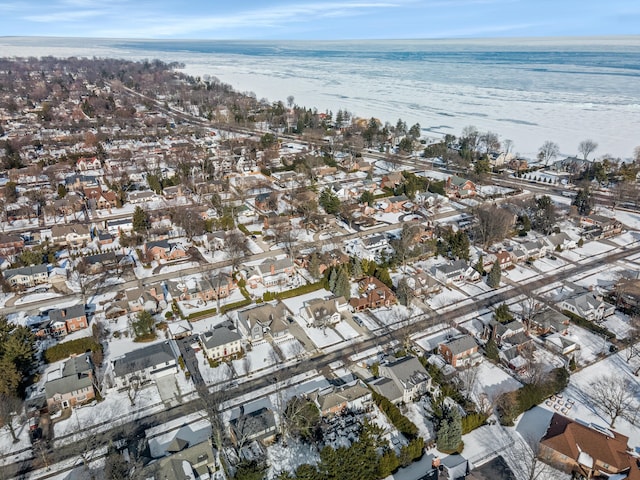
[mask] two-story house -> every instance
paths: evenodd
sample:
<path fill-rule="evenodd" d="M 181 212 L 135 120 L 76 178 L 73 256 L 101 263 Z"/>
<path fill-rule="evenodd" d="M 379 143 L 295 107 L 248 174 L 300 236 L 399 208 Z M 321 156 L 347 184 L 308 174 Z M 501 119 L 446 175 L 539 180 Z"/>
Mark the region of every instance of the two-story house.
<path fill-rule="evenodd" d="M 168 340 L 131 351 L 121 356 L 111 360 L 113 372 L 113 380 L 116 387 L 121 388 L 127 387 L 132 384 L 139 385 L 156 379 L 163 376 L 174 374 L 178 373 L 177 359 L 179 356 L 179 351 L 177 346 L 173 340 Z"/>
<path fill-rule="evenodd" d="M 45 284 L 49 281 L 47 265 L 35 265 L 37 266 L 22 267 L 14 269 L 7 269 L 2 273 L 5 279 L 12 288 L 29 288 L 41 284 Z"/>
<path fill-rule="evenodd" d="M 88 402 L 95 398 L 94 379 L 93 366 L 90 353 L 86 353 L 66 359 L 57 370 L 49 372 L 45 384 L 45 394 L 48 408 L 52 411 L 59 409 L 71 408 L 79 404 Z"/>
<path fill-rule="evenodd" d="M 373 309 L 383 307 L 388 307 L 397 303 L 397 298 L 391 290 L 377 278 L 370 276 L 359 281 L 359 289 L 360 293 L 358 297 L 354 297 L 349 300 L 349 305 L 356 311 L 361 311 L 367 309 Z"/>
<path fill-rule="evenodd" d="M 566 310 L 574 314 L 584 318 L 590 321 L 599 322 L 615 313 L 615 306 L 604 301 L 601 296 L 589 291 L 562 300 L 557 306 L 562 310 Z"/>
<path fill-rule="evenodd" d="M 84 304 L 79 304 L 73 306 L 60 309 L 54 309 L 49 312 L 49 317 L 51 322 L 64 324 L 65 334 L 74 332 L 75 331 L 88 328 L 88 323 Z"/>
<path fill-rule="evenodd" d="M 262 341 L 267 334 L 274 340 L 286 337 L 289 333 L 289 319 L 292 314 L 283 302 L 279 301 L 275 303 L 265 303 L 257 306 L 242 310 L 238 312 L 238 323 L 239 327 L 250 343 Z"/>
<path fill-rule="evenodd" d="M 57 245 L 73 247 L 80 247 L 88 243 L 91 239 L 91 230 L 89 225 L 81 224 L 71 224 L 69 225 L 54 225 L 51 229 L 51 234 L 52 242 Z"/>
<path fill-rule="evenodd" d="M 377 392 L 387 398 L 394 403 L 407 403 L 419 396 L 427 392 L 431 389 L 431 378 L 425 369 L 416 357 L 410 356 L 406 356 L 380 366 L 379 371 L 380 378 L 371 383 L 372 388 Z"/>
<path fill-rule="evenodd" d="M 468 335 L 463 335 L 439 344 L 439 352 L 448 363 L 457 368 L 478 364 L 482 362 L 482 356 L 478 351 L 478 345 L 472 336 Z"/>
<path fill-rule="evenodd" d="M 221 360 L 230 356 L 239 354 L 242 350 L 242 336 L 236 331 L 231 329 L 227 326 L 219 326 L 211 330 L 200 334 L 199 339 L 206 357 L 213 361 Z"/>

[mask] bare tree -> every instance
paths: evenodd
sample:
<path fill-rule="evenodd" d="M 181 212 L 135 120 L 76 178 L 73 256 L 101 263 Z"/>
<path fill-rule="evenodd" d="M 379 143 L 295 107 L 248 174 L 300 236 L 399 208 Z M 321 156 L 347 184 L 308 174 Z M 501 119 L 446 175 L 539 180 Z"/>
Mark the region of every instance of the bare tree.
<path fill-rule="evenodd" d="M 582 155 L 584 160 L 587 160 L 587 157 L 597 149 L 598 145 L 596 142 L 590 139 L 588 139 L 580 142 L 578 146 L 578 150 Z"/>
<path fill-rule="evenodd" d="M 473 394 L 473 391 L 477 381 L 479 370 L 476 366 L 469 366 L 457 371 L 457 377 L 462 387 L 466 393 L 467 398 L 471 398 Z"/>
<path fill-rule="evenodd" d="M 620 417 L 624 418 L 631 423 L 635 424 L 638 418 L 640 403 L 639 404 L 640 393 L 637 384 L 621 376 L 602 375 L 592 381 L 589 385 L 590 387 L 589 394 L 597 408 L 604 412 L 610 419 L 610 427 L 613 428 L 616 420 Z"/>
<path fill-rule="evenodd" d="M 558 156 L 559 152 L 559 147 L 557 143 L 550 141 L 545 141 L 538 151 L 538 158 L 542 161 L 545 166 L 547 166 L 549 162 Z"/>
<path fill-rule="evenodd" d="M 14 395 L 1 393 L 0 396 L 0 421 L 2 425 L 7 427 L 15 443 L 20 442 L 16 435 L 13 424 L 14 419 L 19 416 L 22 411 L 23 404 L 21 399 Z"/>
<path fill-rule="evenodd" d="M 513 445 L 502 450 L 502 453 L 507 463 L 517 478 L 524 480 L 556 480 L 558 472 L 549 464 L 553 463 L 551 456 L 541 451 L 539 441 L 535 439 L 524 438 L 517 434 Z"/>
<path fill-rule="evenodd" d="M 475 229 L 477 241 L 486 247 L 496 242 L 504 239 L 513 225 L 514 218 L 512 213 L 505 209 L 494 205 L 482 206 L 475 211 L 477 221 Z"/>
<path fill-rule="evenodd" d="M 218 452 L 221 452 L 226 443 L 228 438 L 221 415 L 222 411 L 221 406 L 228 397 L 228 391 L 219 389 L 212 392 L 203 384 L 197 385 L 197 391 L 202 409 L 206 414 L 207 418 L 211 424 L 212 428 L 212 440 Z"/>
<path fill-rule="evenodd" d="M 224 249 L 228 256 L 232 267 L 232 273 L 236 271 L 241 262 L 244 258 L 247 251 L 247 239 L 245 235 L 238 230 L 232 230 L 225 233 L 224 245 Z"/>

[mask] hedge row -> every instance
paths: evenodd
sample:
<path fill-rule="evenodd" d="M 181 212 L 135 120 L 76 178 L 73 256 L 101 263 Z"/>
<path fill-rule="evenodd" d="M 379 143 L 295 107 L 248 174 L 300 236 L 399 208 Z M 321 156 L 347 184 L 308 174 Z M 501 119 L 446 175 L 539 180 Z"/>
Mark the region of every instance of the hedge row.
<path fill-rule="evenodd" d="M 188 320 L 192 320 L 200 318 L 207 316 L 215 315 L 217 313 L 217 309 L 218 308 L 214 307 L 213 308 L 193 313 L 189 314 L 187 318 Z"/>
<path fill-rule="evenodd" d="M 293 289 L 282 292 L 270 292 L 268 291 L 264 293 L 263 298 L 264 301 L 268 301 L 278 299 L 285 299 L 293 297 L 304 294 L 310 293 L 321 289 L 325 287 L 325 283 L 322 279 L 322 281 L 317 282 L 300 286 Z"/>
<path fill-rule="evenodd" d="M 232 310 L 244 307 L 249 305 L 252 303 L 250 299 L 247 299 L 233 303 L 228 304 L 221 306 L 220 311 L 221 314 L 223 314 L 231 310 Z"/>
<path fill-rule="evenodd" d="M 567 310 L 563 310 L 563 314 L 570 318 L 571 321 L 577 325 L 580 326 L 597 334 L 605 336 L 607 339 L 611 340 L 616 338 L 615 334 L 609 330 L 597 324 Z"/>
<path fill-rule="evenodd" d="M 416 438 L 418 430 L 415 424 L 410 421 L 407 417 L 403 415 L 397 407 L 385 397 L 374 391 L 372 393 L 373 400 L 376 404 L 385 414 L 391 422 L 398 430 L 409 438 L 412 439 Z"/>
<path fill-rule="evenodd" d="M 73 355 L 79 355 L 89 351 L 102 353 L 102 345 L 97 342 L 91 337 L 85 337 L 61 343 L 47 349 L 44 353 L 44 360 L 48 363 L 50 363 L 65 359 Z"/>

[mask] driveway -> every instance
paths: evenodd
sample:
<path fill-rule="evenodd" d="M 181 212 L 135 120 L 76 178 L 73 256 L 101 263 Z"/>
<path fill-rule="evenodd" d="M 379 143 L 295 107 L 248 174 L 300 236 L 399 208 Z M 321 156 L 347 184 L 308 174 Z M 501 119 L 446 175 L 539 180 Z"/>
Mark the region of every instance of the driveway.
<path fill-rule="evenodd" d="M 195 385 L 204 384 L 204 381 L 199 370 L 197 356 L 196 358 L 194 350 L 189 346 L 198 340 L 193 336 L 188 336 L 190 337 L 183 338 L 176 341 L 185 364 L 186 369 L 190 372 L 193 381 Z"/>
<path fill-rule="evenodd" d="M 169 407 L 172 407 L 180 404 L 180 392 L 174 375 L 166 375 L 156 379 L 156 385 L 163 403 Z"/>

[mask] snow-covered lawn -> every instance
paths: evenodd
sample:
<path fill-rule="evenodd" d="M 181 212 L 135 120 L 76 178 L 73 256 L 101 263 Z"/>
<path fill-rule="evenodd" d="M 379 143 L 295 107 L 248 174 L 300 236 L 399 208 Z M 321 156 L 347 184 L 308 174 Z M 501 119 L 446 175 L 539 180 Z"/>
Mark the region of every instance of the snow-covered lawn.
<path fill-rule="evenodd" d="M 297 319 L 298 323 L 303 327 L 305 333 L 311 340 L 318 349 L 320 349 L 328 347 L 344 341 L 342 337 L 332 328 L 323 328 L 307 327 L 305 322 Z"/>
<path fill-rule="evenodd" d="M 306 355 L 306 351 L 300 342 L 295 338 L 290 338 L 283 341 L 278 341 L 277 345 L 280 350 L 287 361 L 288 360 L 298 358 L 303 355 Z"/>
<path fill-rule="evenodd" d="M 571 324 L 569 328 L 569 332 L 563 337 L 574 342 L 581 348 L 575 351 L 575 358 L 578 364 L 583 366 L 588 365 L 596 361 L 599 355 L 608 351 L 610 344 L 604 338 L 576 325 Z"/>
<path fill-rule="evenodd" d="M 134 406 L 132 406 L 126 391 L 120 393 L 115 389 L 106 392 L 104 400 L 95 404 L 73 409 L 70 418 L 60 421 L 54 425 L 55 436 L 58 442 L 65 444 L 75 441 L 79 438 L 83 438 L 90 434 L 91 427 L 97 426 L 97 430 L 107 430 L 118 424 L 122 424 L 165 409 L 156 385 L 151 382 L 136 393 Z"/>
<path fill-rule="evenodd" d="M 278 476 L 280 472 L 287 472 L 294 474 L 296 469 L 303 464 L 315 465 L 319 462 L 320 458 L 315 446 L 295 440 L 287 439 L 286 446 L 279 442 L 271 446 L 267 450 L 267 454 L 268 462 L 271 466 L 267 474 L 267 479 L 273 479 Z"/>
<path fill-rule="evenodd" d="M 186 316 L 196 313 L 202 312 L 216 308 L 218 305 L 218 301 L 212 300 L 206 302 L 199 298 L 194 298 L 190 300 L 181 300 L 177 301 L 180 311 Z M 228 297 L 220 300 L 220 304 L 221 306 L 226 304 L 238 302 L 244 300 L 244 297 L 239 289 L 234 289 Z"/>
<path fill-rule="evenodd" d="M 344 320 L 337 323 L 334 328 L 345 340 L 356 338 L 361 335 L 352 327 Z"/>
<path fill-rule="evenodd" d="M 564 400 L 571 398 L 576 402 L 565 415 L 574 419 L 579 419 L 588 423 L 594 423 L 605 427 L 609 427 L 610 419 L 599 407 L 598 403 L 589 395 L 591 383 L 603 377 L 616 378 L 622 378 L 634 385 L 636 389 L 640 389 L 640 378 L 634 375 L 632 369 L 637 367 L 638 358 L 634 359 L 631 365 L 626 362 L 625 352 L 621 351 L 570 376 L 570 382 L 567 388 L 562 392 Z M 640 446 L 640 428 L 631 424 L 623 418 L 618 417 L 615 422 L 614 430 L 629 436 L 629 446 L 633 449 Z M 542 405 L 543 407 L 552 410 L 552 406 Z M 640 400 L 636 397 L 636 409 Z"/>
<path fill-rule="evenodd" d="M 477 366 L 477 376 L 472 388 L 474 399 L 478 404 L 481 394 L 486 394 L 489 399 L 496 399 L 502 393 L 515 390 L 521 387 L 521 383 L 515 379 L 501 368 L 488 361 L 485 361 Z"/>
<path fill-rule="evenodd" d="M 239 377 L 246 374 L 258 371 L 278 363 L 280 360 L 273 348 L 268 342 L 261 342 L 261 343 L 253 345 L 251 351 L 246 352 L 245 357 L 239 360 L 232 360 L 233 367 Z"/>
<path fill-rule="evenodd" d="M 557 256 L 553 255 L 556 259 L 554 260 L 549 256 L 538 259 L 533 262 L 533 265 L 539 270 L 546 273 L 547 272 L 556 271 L 566 265 L 568 263 Z"/>
<path fill-rule="evenodd" d="M 5 459 L 0 458 L 0 466 L 6 463 L 12 463 L 17 460 L 14 455 L 10 455 L 13 452 L 18 452 L 25 449 L 28 449 L 26 453 L 28 459 L 31 455 L 31 445 L 29 437 L 29 422 L 20 423 L 21 416 L 13 419 L 13 426 L 18 442 L 13 443 L 13 439 L 8 429 L 4 425 L 0 431 L 0 457 L 4 455 L 9 455 L 9 456 Z"/>
<path fill-rule="evenodd" d="M 459 302 L 466 300 L 467 298 L 464 294 L 457 290 L 444 287 L 441 292 L 427 300 L 428 305 L 432 308 L 436 310 L 440 309 L 445 308 Z"/>
<path fill-rule="evenodd" d="M 231 379 L 233 375 L 233 372 L 230 366 L 226 363 L 221 363 L 217 368 L 211 368 L 208 361 L 201 350 L 195 353 L 198 363 L 198 369 L 204 381 L 207 385 L 220 383 Z"/>
<path fill-rule="evenodd" d="M 192 261 L 190 262 L 183 262 L 175 264 L 165 265 L 161 267 L 159 273 L 164 274 L 174 272 L 178 272 L 185 269 L 198 267 L 200 263 Z"/>
<path fill-rule="evenodd" d="M 489 285 L 487 285 L 483 278 L 481 280 L 475 283 L 466 283 L 460 286 L 459 288 L 470 297 L 475 297 L 484 294 L 493 290 Z"/>
<path fill-rule="evenodd" d="M 424 438 L 425 443 L 429 443 L 430 440 L 435 439 L 434 424 L 425 417 L 424 402 L 421 402 L 415 403 L 411 403 L 407 406 L 407 410 L 403 414 L 416 425 L 420 436 Z M 425 401 L 429 401 L 425 399 Z"/>
<path fill-rule="evenodd" d="M 519 282 L 523 280 L 529 279 L 538 275 L 538 273 L 532 269 L 526 267 L 522 265 L 518 265 L 514 268 L 503 272 L 503 275 L 513 282 Z"/>
<path fill-rule="evenodd" d="M 610 316 L 603 321 L 601 325 L 609 330 L 614 333 L 618 339 L 623 339 L 627 337 L 631 329 L 630 320 L 628 316 L 617 311 L 614 315 Z"/>
<path fill-rule="evenodd" d="M 378 320 L 383 324 L 393 329 L 406 325 L 407 321 L 412 322 L 418 314 L 419 316 L 424 312 L 414 307 L 408 308 L 400 304 L 396 304 L 388 308 L 379 308 L 371 312 L 375 317 Z"/>

